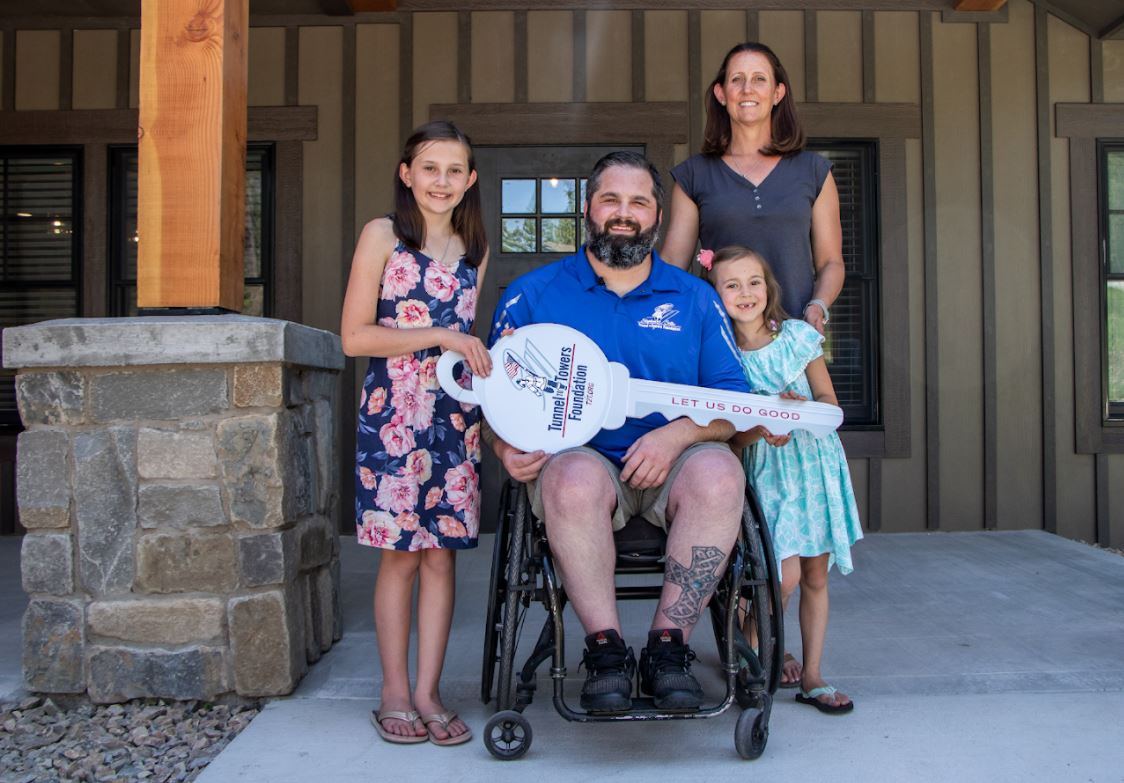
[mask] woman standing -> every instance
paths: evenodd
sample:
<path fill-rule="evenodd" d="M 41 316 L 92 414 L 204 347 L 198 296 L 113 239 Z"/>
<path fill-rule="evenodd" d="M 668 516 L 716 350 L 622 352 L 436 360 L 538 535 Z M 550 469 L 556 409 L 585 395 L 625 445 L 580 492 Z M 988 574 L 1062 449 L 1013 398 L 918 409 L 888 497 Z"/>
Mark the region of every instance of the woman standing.
<path fill-rule="evenodd" d="M 805 139 L 784 67 L 769 47 L 752 41 L 735 46 L 727 54 L 707 96 L 707 118 L 702 152 L 671 169 L 675 184 L 672 197 L 671 218 L 661 255 L 684 270 L 689 265 L 697 242 L 711 251 L 733 245 L 743 245 L 762 255 L 775 271 L 783 293 L 783 308 L 794 317 L 802 317 L 822 334 L 832 305 L 844 283 L 844 272 L 838 193 L 826 158 L 804 149 Z"/>

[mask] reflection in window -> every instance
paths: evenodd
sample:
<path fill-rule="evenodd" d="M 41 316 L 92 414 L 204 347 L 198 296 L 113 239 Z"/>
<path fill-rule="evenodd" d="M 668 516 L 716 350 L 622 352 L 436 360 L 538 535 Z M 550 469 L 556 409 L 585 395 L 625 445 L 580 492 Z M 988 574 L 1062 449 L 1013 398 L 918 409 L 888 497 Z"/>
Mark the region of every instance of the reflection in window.
<path fill-rule="evenodd" d="M 0 328 L 78 315 L 77 270 L 80 218 L 77 207 L 79 152 L 55 148 L 0 148 Z M 14 391 L 14 370 L 0 369 L 0 429 L 20 426 Z"/>
<path fill-rule="evenodd" d="M 245 183 L 244 284 L 242 314 L 259 316 L 268 315 L 272 312 L 267 281 L 271 275 L 273 208 L 273 150 L 271 144 L 250 144 L 247 149 Z M 137 150 L 135 146 L 113 148 L 111 160 L 111 184 L 110 314 L 116 316 L 132 316 L 137 314 L 136 295 L 137 235 Z"/>
<path fill-rule="evenodd" d="M 558 254 L 575 252 L 584 240 L 583 209 L 586 180 L 561 177 L 540 177 L 501 180 L 500 252 Z"/>
<path fill-rule="evenodd" d="M 1102 268 L 1102 282 L 1104 294 L 1104 341 L 1105 392 L 1107 415 L 1109 419 L 1124 419 L 1124 142 L 1101 144 L 1101 167 L 1103 183 L 1102 240 L 1105 256 Z"/>

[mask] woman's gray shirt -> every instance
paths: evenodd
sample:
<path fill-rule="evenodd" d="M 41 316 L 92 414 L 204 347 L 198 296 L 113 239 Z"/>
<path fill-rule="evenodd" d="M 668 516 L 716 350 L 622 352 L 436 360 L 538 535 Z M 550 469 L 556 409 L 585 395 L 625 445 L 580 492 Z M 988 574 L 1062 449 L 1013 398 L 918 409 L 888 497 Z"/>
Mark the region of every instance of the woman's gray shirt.
<path fill-rule="evenodd" d="M 831 169 L 831 163 L 818 154 L 806 150 L 781 159 L 765 179 L 756 187 L 717 156 L 695 155 L 672 169 L 671 174 L 680 187 L 697 206 L 699 214 L 699 236 L 702 248 L 716 251 L 730 245 L 743 245 L 759 253 L 769 262 L 781 286 L 783 307 L 790 316 L 800 319 L 804 307 L 812 296 L 815 276 L 811 242 L 812 208 Z"/>

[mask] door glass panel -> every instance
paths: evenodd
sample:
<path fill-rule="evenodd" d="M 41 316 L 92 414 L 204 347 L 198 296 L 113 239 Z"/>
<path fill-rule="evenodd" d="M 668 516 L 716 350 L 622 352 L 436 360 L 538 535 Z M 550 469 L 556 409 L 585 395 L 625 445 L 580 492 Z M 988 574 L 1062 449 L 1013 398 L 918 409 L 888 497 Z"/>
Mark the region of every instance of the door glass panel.
<path fill-rule="evenodd" d="M 504 218 L 501 222 L 502 237 L 501 242 L 501 252 L 506 253 L 532 253 L 536 251 L 537 240 L 536 233 L 536 221 L 532 218 Z"/>
<path fill-rule="evenodd" d="M 560 179 L 556 177 L 541 180 L 542 204 L 542 212 L 547 214 L 574 213 L 576 208 L 575 183 L 574 179 Z"/>
<path fill-rule="evenodd" d="M 536 184 L 535 179 L 505 179 L 502 183 L 502 196 L 501 211 L 505 214 L 527 214 L 536 212 L 535 188 Z"/>
<path fill-rule="evenodd" d="M 543 218 L 542 223 L 542 252 L 573 252 L 577 249 L 576 236 L 576 220 L 572 218 Z"/>

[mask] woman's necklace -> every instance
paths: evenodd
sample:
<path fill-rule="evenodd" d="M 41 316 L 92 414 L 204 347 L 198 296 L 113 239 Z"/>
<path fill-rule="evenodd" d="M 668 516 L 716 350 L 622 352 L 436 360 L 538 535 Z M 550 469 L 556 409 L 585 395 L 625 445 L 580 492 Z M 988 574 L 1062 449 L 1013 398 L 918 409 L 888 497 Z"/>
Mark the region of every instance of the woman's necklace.
<path fill-rule="evenodd" d="M 454 234 L 450 233 L 444 249 L 439 257 L 436 257 L 430 254 L 430 258 L 434 260 L 438 263 L 444 266 L 446 265 L 446 257 L 450 247 Z M 426 244 L 429 245 L 428 238 Z"/>
<path fill-rule="evenodd" d="M 771 160 L 769 157 L 764 156 L 754 161 L 747 171 L 742 166 L 738 159 L 740 157 L 731 153 L 730 159 L 736 172 L 752 184 L 756 186 L 761 184 L 758 175 Z"/>

